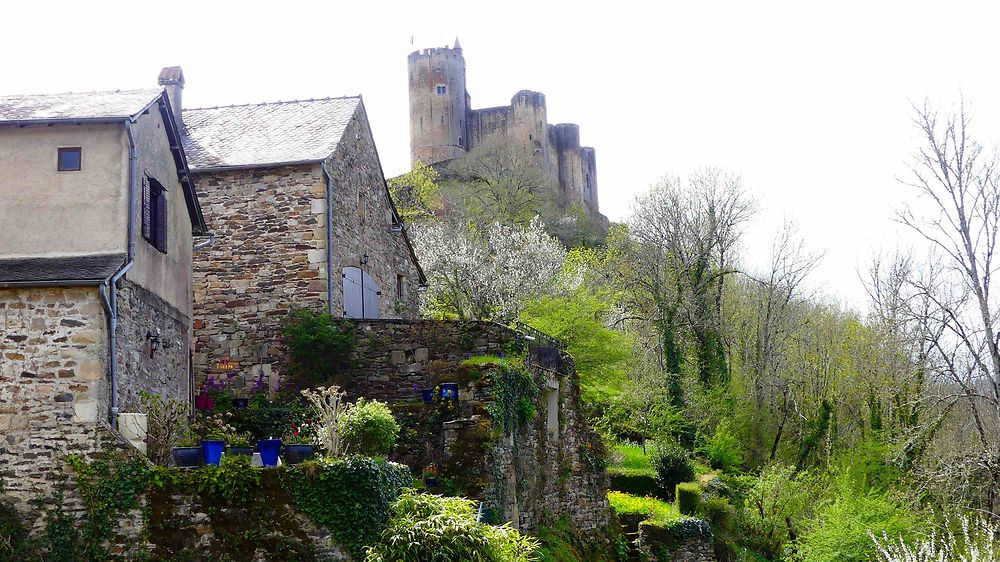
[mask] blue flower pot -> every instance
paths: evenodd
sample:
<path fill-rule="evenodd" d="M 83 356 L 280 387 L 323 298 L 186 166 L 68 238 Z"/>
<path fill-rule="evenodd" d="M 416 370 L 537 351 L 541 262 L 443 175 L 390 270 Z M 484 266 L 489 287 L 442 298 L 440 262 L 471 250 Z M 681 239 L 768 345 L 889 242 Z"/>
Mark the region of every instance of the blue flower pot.
<path fill-rule="evenodd" d="M 445 383 L 441 383 L 440 388 L 440 396 L 442 399 L 457 400 L 458 396 L 458 391 L 459 387 L 458 383 L 447 382 Z"/>
<path fill-rule="evenodd" d="M 284 446 L 285 460 L 290 464 L 298 464 L 313 457 L 314 453 L 314 446 L 310 444 L 292 444 Z"/>
<path fill-rule="evenodd" d="M 424 403 L 432 403 L 434 398 L 434 388 L 425 388 L 421 390 L 421 395 Z"/>
<path fill-rule="evenodd" d="M 201 446 L 204 463 L 206 465 L 212 465 L 219 466 L 225 446 L 225 442 L 222 440 L 202 440 Z"/>
<path fill-rule="evenodd" d="M 202 451 L 201 447 L 175 447 L 172 451 L 175 466 L 182 467 L 197 467 L 201 461 Z"/>
<path fill-rule="evenodd" d="M 279 454 L 281 448 L 282 442 L 280 439 L 266 439 L 264 440 L 258 440 L 257 444 L 263 466 L 277 466 Z"/>

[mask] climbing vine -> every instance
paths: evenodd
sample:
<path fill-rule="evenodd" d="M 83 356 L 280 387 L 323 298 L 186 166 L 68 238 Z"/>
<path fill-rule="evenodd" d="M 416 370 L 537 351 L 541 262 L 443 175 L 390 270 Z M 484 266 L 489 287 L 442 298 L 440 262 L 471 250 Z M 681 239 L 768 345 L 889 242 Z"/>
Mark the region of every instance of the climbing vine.
<path fill-rule="evenodd" d="M 338 543 L 342 544 L 355 559 L 363 559 L 365 548 L 373 544 L 389 519 L 391 506 L 403 489 L 413 483 L 409 467 L 375 458 L 350 456 L 339 459 L 324 459 L 306 462 L 289 468 L 284 474 L 285 487 L 297 508 L 309 515 L 312 520 L 329 529 Z"/>
<path fill-rule="evenodd" d="M 83 550 L 86 559 L 94 562 L 115 559 L 109 551 L 109 545 L 125 542 L 117 532 L 119 517 L 142 507 L 142 495 L 148 488 L 151 476 L 151 467 L 146 459 L 136 456 L 106 454 L 101 458 L 88 463 L 80 456 L 72 455 L 67 458 L 67 464 L 74 473 L 76 483 L 86 511 L 86 516 L 82 531 Z"/>
<path fill-rule="evenodd" d="M 490 416 L 505 435 L 509 435 L 521 426 L 535 417 L 536 411 L 535 402 L 540 392 L 538 385 L 529 371 L 523 368 L 508 363 L 498 365 L 490 372 L 490 390 L 492 394 L 493 401 L 488 408 Z"/>

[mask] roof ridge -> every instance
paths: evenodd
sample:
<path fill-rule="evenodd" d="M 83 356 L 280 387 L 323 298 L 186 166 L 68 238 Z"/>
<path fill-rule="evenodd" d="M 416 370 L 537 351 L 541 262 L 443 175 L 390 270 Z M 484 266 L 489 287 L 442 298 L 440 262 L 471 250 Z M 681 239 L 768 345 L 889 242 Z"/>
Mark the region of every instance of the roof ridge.
<path fill-rule="evenodd" d="M 160 88 L 144 88 L 126 89 L 104 90 L 79 91 L 77 92 L 72 91 L 48 93 L 20 94 L 0 94 L 0 98 L 17 98 L 32 97 L 55 96 L 65 95 L 100 94 L 123 93 L 127 94 L 145 92 L 158 92 L 164 90 L 161 86 Z"/>
<path fill-rule="evenodd" d="M 234 104 L 211 106 L 187 108 L 183 108 L 183 111 L 205 110 L 257 106 L 262 106 L 299 103 L 322 101 L 353 99 L 361 99 L 361 94 L 356 95 L 334 96 L 319 98 L 300 99 L 290 100 L 281 100 L 269 102 L 268 101 L 253 103 Z"/>

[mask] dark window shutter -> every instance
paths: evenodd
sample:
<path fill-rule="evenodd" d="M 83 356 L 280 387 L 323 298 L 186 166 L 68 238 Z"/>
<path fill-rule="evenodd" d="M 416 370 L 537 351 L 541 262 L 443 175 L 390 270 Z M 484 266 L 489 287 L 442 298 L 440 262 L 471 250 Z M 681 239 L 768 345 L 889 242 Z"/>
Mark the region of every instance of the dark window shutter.
<path fill-rule="evenodd" d="M 154 241 L 152 229 L 152 216 L 151 207 L 152 203 L 151 196 L 151 190 L 148 178 L 143 178 L 142 185 L 142 234 L 144 239 L 152 243 Z"/>
<path fill-rule="evenodd" d="M 166 193 L 163 189 L 158 191 L 156 199 L 156 247 L 162 252 L 167 253 L 167 215 L 167 202 Z"/>

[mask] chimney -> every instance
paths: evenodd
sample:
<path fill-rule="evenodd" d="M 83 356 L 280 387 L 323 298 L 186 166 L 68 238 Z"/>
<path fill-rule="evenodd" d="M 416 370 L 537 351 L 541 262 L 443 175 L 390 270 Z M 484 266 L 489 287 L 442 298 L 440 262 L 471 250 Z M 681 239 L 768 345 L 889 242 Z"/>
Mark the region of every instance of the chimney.
<path fill-rule="evenodd" d="M 185 82 L 182 70 L 180 66 L 164 67 L 160 72 L 158 79 L 159 85 L 165 88 L 174 117 L 179 132 L 184 130 L 182 111 L 182 92 Z"/>

